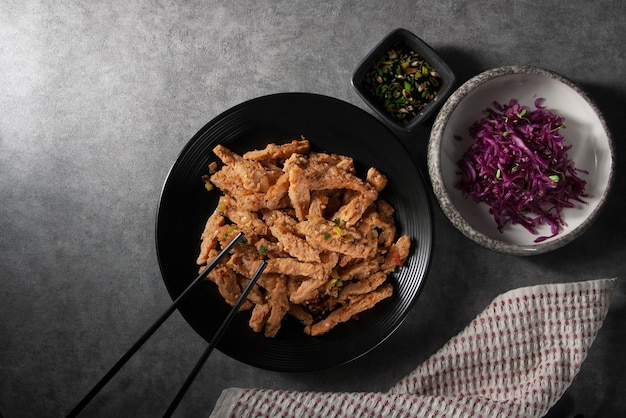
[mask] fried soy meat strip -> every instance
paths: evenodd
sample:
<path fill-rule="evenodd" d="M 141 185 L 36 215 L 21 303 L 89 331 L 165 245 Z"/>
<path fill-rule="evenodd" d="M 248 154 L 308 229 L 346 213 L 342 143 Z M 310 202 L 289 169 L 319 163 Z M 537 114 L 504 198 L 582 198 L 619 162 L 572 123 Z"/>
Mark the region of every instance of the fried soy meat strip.
<path fill-rule="evenodd" d="M 203 269 L 241 230 L 247 238 L 231 250 L 231 254 L 208 276 L 226 302 L 233 305 L 250 277 L 264 258 L 268 264 L 241 310 L 251 310 L 250 328 L 271 338 L 277 335 L 285 318 L 291 317 L 302 323 L 304 333 L 315 336 L 323 335 L 339 324 L 350 320 L 393 294 L 393 286 L 387 276 L 404 264 L 411 250 L 411 240 L 406 234 L 397 238 L 392 206 L 378 197 L 387 185 L 387 177 L 372 166 L 363 179 L 358 177 L 352 159 L 345 156 L 311 151 L 309 140 L 302 139 L 282 144 L 269 144 L 264 149 L 252 150 L 240 155 L 221 145 L 214 147 L 214 153 L 222 163 L 221 167 L 211 166 L 209 181 L 223 192 L 214 211 L 208 218 L 202 234 L 197 264 Z"/>

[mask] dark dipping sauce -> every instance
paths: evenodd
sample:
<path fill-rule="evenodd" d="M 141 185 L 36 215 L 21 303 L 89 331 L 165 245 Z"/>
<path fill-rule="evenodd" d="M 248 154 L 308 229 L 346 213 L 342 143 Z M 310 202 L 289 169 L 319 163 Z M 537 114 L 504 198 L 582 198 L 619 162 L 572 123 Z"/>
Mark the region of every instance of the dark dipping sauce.
<path fill-rule="evenodd" d="M 367 72 L 363 82 L 364 86 L 384 110 L 397 120 L 403 122 L 407 122 L 431 102 L 437 95 L 443 80 L 436 70 L 420 55 L 403 44 L 397 44 L 382 55 L 374 64 L 371 70 Z"/>

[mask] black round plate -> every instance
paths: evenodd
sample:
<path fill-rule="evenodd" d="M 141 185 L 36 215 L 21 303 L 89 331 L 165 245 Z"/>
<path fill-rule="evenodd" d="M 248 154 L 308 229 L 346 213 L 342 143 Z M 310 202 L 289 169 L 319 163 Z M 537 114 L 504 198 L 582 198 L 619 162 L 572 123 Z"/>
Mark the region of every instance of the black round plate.
<path fill-rule="evenodd" d="M 418 296 L 429 267 L 433 242 L 432 212 L 423 177 L 394 135 L 373 116 L 355 106 L 327 96 L 305 93 L 284 93 L 261 97 L 245 102 L 221 114 L 206 125 L 189 141 L 172 167 L 162 189 L 156 222 L 157 256 L 165 284 L 172 298 L 179 296 L 199 273 L 195 261 L 199 250 L 200 236 L 207 218 L 215 208 L 220 191 L 207 192 L 200 177 L 208 172 L 207 163 L 217 160 L 211 149 L 219 143 L 239 153 L 260 148 L 271 142 L 279 143 L 303 136 L 310 140 L 313 150 L 346 155 L 353 158 L 359 175 L 363 177 L 368 167 L 376 167 L 388 177 L 388 186 L 380 195 L 393 205 L 399 234 L 408 234 L 414 244 L 408 261 L 389 278 L 394 286 L 394 294 L 367 312 L 319 337 L 306 336 L 298 322 L 287 318 L 277 336 L 270 339 L 254 332 L 247 325 L 250 313 L 244 312 L 237 315 L 216 347 L 226 355 L 253 366 L 278 371 L 313 371 L 340 365 L 364 355 L 385 340 L 402 322 Z M 205 282 L 189 295 L 179 309 L 186 320 L 208 342 L 231 309 L 219 295 L 213 283 Z"/>

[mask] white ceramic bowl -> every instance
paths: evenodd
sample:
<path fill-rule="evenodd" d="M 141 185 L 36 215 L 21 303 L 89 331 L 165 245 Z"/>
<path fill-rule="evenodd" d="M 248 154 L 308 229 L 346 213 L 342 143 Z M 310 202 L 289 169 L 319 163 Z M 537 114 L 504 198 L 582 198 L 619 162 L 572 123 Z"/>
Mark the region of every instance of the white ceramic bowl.
<path fill-rule="evenodd" d="M 454 92 L 443 106 L 434 122 L 428 148 L 428 169 L 435 195 L 442 210 L 456 228 L 469 238 L 481 245 L 497 252 L 518 255 L 533 255 L 553 250 L 563 246 L 582 234 L 592 222 L 606 199 L 612 183 L 614 162 L 612 140 L 604 119 L 597 107 L 585 92 L 573 82 L 556 73 L 535 67 L 521 66 L 509 66 L 489 70 L 470 79 Z M 512 98 L 533 109 L 536 98 L 545 98 L 543 105 L 556 114 L 565 118 L 566 129 L 561 130 L 565 143 L 573 146 L 567 153 L 577 168 L 588 171 L 578 176 L 586 182 L 585 192 L 590 196 L 584 199 L 587 203 L 571 209 L 565 209 L 562 214 L 566 224 L 558 235 L 539 243 L 534 242 L 537 237 L 551 235 L 549 226 L 540 227 L 536 236 L 522 226 L 508 224 L 501 233 L 485 203 L 476 203 L 471 198 L 462 196 L 461 191 L 454 187 L 460 178 L 457 163 L 471 143 L 468 131 L 470 125 L 484 116 L 481 112 L 496 101 L 507 105 Z M 459 141 L 458 136 L 465 138 Z"/>

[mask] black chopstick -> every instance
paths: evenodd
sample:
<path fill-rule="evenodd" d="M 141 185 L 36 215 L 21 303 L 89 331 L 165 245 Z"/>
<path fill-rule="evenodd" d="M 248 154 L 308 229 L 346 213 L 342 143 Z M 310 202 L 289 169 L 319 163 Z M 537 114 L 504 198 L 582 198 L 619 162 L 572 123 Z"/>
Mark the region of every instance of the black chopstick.
<path fill-rule="evenodd" d="M 267 261 L 262 261 L 254 276 L 250 279 L 249 283 L 243 291 L 216 333 L 212 338 L 209 344 L 187 378 L 183 385 L 173 400 L 163 417 L 170 417 L 184 396 L 193 381 L 225 331 L 249 293 L 267 265 Z"/>
<path fill-rule="evenodd" d="M 176 299 L 171 305 L 154 323 L 116 363 L 72 410 L 67 416 L 68 418 L 77 416 L 92 399 L 125 364 L 145 342 L 163 323 L 197 284 L 203 281 L 211 271 L 230 251 L 243 237 L 243 233 L 239 232 L 235 237 L 207 266 L 181 294 Z"/>

